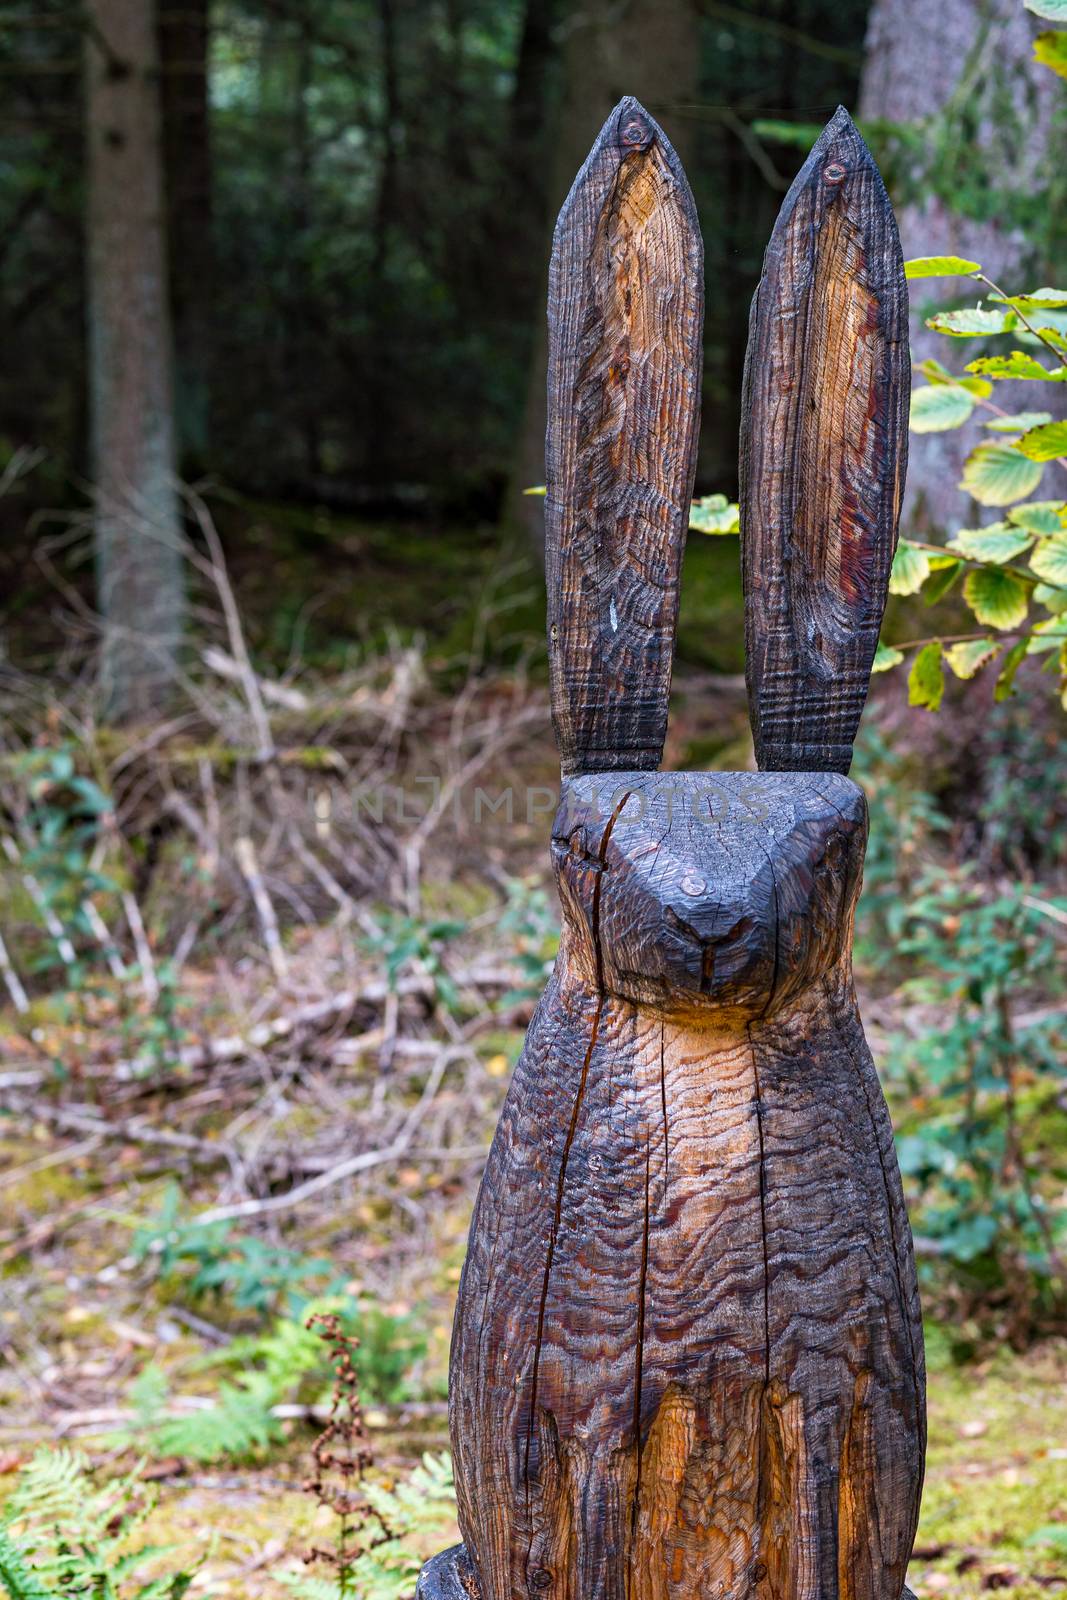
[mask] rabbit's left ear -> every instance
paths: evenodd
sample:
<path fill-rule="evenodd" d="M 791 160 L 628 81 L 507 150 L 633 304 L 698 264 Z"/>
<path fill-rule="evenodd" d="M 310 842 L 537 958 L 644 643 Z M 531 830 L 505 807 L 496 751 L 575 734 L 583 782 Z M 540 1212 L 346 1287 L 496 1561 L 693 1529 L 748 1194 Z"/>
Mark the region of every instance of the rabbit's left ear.
<path fill-rule="evenodd" d="M 838 108 L 787 195 L 772 235 L 751 313 L 743 402 L 741 448 L 741 529 L 746 625 L 746 673 L 758 765 L 764 769 L 848 771 L 885 605 L 906 467 L 909 394 L 908 297 L 895 219 L 876 165 L 847 111 Z"/>
<path fill-rule="evenodd" d="M 609 116 L 559 215 L 550 268 L 546 547 L 552 713 L 564 774 L 658 767 L 666 730 L 681 567 L 693 481 L 699 408 L 703 295 L 701 239 L 692 196 L 679 160 L 662 131 L 636 100 L 626 97 Z"/>

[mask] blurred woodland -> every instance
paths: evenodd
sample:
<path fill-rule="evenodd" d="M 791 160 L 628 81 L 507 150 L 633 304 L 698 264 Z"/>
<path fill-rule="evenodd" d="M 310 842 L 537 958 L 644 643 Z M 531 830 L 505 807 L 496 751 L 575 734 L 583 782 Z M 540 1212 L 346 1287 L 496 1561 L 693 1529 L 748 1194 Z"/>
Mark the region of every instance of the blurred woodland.
<path fill-rule="evenodd" d="M 924 1597 L 1001 1588 L 1023 1600 L 1067 1584 L 1067 803 L 1063 686 L 1067 540 L 1062 424 L 1067 326 L 1067 277 L 1066 61 L 1051 0 L 833 0 L 17 0 L 0 8 L 0 1391 L 0 1587 L 19 1600 L 3 1540 L 69 1522 L 120 1600 L 143 1593 L 116 1565 L 140 1518 L 199 1593 L 402 1600 L 453 1518 L 444 1405 L 449 1324 L 473 1196 L 505 1088 L 559 937 L 546 845 L 558 768 L 547 711 L 541 542 L 543 469 L 546 269 L 553 219 L 604 118 L 623 93 L 638 95 L 676 144 L 694 188 L 706 247 L 705 377 L 695 516 L 686 561 L 667 766 L 726 770 L 750 764 L 735 521 L 737 432 L 749 303 L 782 196 L 837 103 L 853 109 L 892 192 L 906 256 L 956 256 L 984 270 L 986 295 L 966 275 L 913 282 L 913 357 L 923 376 L 887 641 L 853 768 L 871 798 L 872 832 L 857 937 L 859 998 L 896 1126 L 929 1319 L 933 1452 L 911 1586 Z M 301 1493 L 311 1441 L 330 1412 L 331 1347 L 351 1335 L 376 1459 L 353 1548 L 328 1494 Z M 301 1552 L 333 1540 L 336 1561 L 304 1567 Z"/>

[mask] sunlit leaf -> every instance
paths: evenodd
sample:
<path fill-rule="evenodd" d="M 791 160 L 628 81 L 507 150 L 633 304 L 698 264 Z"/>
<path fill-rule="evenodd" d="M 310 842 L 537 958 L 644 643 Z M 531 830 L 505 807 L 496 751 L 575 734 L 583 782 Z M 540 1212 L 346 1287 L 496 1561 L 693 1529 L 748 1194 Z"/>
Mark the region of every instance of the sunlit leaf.
<path fill-rule="evenodd" d="M 1043 583 L 1038 583 L 1033 592 L 1033 600 L 1058 616 L 1067 610 L 1067 586 L 1061 586 Z"/>
<path fill-rule="evenodd" d="M 1067 421 L 1053 421 L 1030 428 L 1012 447 L 1031 460 L 1041 462 L 1048 461 L 1067 454 Z"/>
<path fill-rule="evenodd" d="M 1067 587 L 1067 532 L 1063 532 L 1038 544 L 1032 554 L 1030 561 L 1030 568 L 1037 576 L 1053 586 Z"/>
<path fill-rule="evenodd" d="M 904 263 L 905 275 L 909 280 L 943 276 L 970 275 L 981 270 L 979 263 L 955 256 L 930 256 L 910 259 Z"/>
<path fill-rule="evenodd" d="M 904 596 L 918 592 L 930 574 L 931 564 L 927 554 L 903 538 L 899 543 L 894 558 L 889 583 L 889 593 Z"/>
<path fill-rule="evenodd" d="M 908 678 L 908 692 L 909 704 L 935 711 L 939 710 L 944 690 L 944 677 L 942 663 L 942 646 L 940 641 L 933 641 L 923 646 L 917 653 Z"/>
<path fill-rule="evenodd" d="M 1006 522 L 998 522 L 982 528 L 959 530 L 950 541 L 950 547 L 971 559 L 1001 564 L 1008 562 L 1027 549 L 1035 536 L 1030 532 L 1013 527 Z"/>
<path fill-rule="evenodd" d="M 877 673 L 889 670 L 901 663 L 904 659 L 903 652 L 880 641 L 877 647 L 871 669 L 872 673 Z"/>
<path fill-rule="evenodd" d="M 973 678 L 977 672 L 998 654 L 1000 647 L 999 641 L 989 638 L 956 643 L 945 651 L 946 660 L 956 677 L 966 680 Z"/>
<path fill-rule="evenodd" d="M 1036 623 L 1027 643 L 1027 653 L 1031 655 L 1048 652 L 1061 647 L 1067 640 L 1067 619 L 1055 615 Z"/>
<path fill-rule="evenodd" d="M 526 496 L 535 496 L 542 497 L 546 495 L 547 491 L 546 486 L 534 486 L 523 489 L 522 493 Z"/>
<path fill-rule="evenodd" d="M 1018 316 L 1012 309 L 992 310 L 981 308 L 965 308 L 957 310 L 940 312 L 927 319 L 926 324 L 932 330 L 955 337 L 974 337 L 995 335 L 1013 331 L 1018 327 Z"/>
<path fill-rule="evenodd" d="M 1052 420 L 1051 413 L 1038 411 L 1022 412 L 1002 417 L 994 417 L 984 422 L 984 426 L 990 430 L 1000 432 L 1022 432 Z"/>
<path fill-rule="evenodd" d="M 735 503 L 730 503 L 725 495 L 713 494 L 694 500 L 690 511 L 689 528 L 708 534 L 733 534 L 739 532 L 739 506 Z"/>
<path fill-rule="evenodd" d="M 963 592 L 965 600 L 980 623 L 1002 630 L 1012 629 L 1020 625 L 1027 615 L 1029 596 L 1028 584 L 1014 574 L 994 567 L 983 567 L 971 571 L 965 579 Z"/>
<path fill-rule="evenodd" d="M 1053 536 L 1067 526 L 1067 504 L 1056 501 L 1035 501 L 1012 507 L 1007 513 L 1007 519 L 1012 524 L 1026 529 L 1039 536 Z"/>
<path fill-rule="evenodd" d="M 910 427 L 914 433 L 930 433 L 957 428 L 970 418 L 976 398 L 960 385 L 937 383 L 914 390 L 911 396 Z"/>
<path fill-rule="evenodd" d="M 1013 350 L 1011 354 L 977 358 L 968 364 L 966 371 L 986 376 L 996 381 L 1022 379 L 1020 380 L 1059 382 L 1067 381 L 1067 367 L 1047 368 L 1024 351 Z"/>
<path fill-rule="evenodd" d="M 969 492 L 980 504 L 990 506 L 1005 506 L 1028 497 L 1036 490 L 1044 470 L 1041 463 L 1031 461 L 1009 445 L 989 442 L 979 445 L 966 461 L 960 487 Z"/>
<path fill-rule="evenodd" d="M 993 391 L 992 383 L 977 377 L 954 374 L 934 358 L 928 358 L 916 365 L 916 370 L 924 376 L 933 384 L 952 384 L 966 389 L 978 398 L 988 398 Z"/>
<path fill-rule="evenodd" d="M 1047 31 L 1038 35 L 1034 41 L 1034 59 L 1041 64 L 1046 65 L 1059 76 L 1067 78 L 1067 33 L 1058 31 Z"/>
<path fill-rule="evenodd" d="M 1054 309 L 1067 306 L 1067 290 L 1048 287 L 1043 287 L 1026 294 L 1014 296 L 1005 296 L 994 293 L 989 297 L 995 301 L 1026 311 L 1041 309 Z"/>

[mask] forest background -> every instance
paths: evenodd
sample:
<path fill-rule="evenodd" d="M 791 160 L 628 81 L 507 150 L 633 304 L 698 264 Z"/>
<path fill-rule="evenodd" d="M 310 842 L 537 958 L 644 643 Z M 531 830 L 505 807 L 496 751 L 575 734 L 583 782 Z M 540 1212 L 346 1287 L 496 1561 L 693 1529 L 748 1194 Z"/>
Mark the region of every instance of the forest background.
<path fill-rule="evenodd" d="M 25 0 L 0 10 L 0 1389 L 0 1582 L 16 1598 L 90 1579 L 105 1594 L 411 1595 L 418 1561 L 450 1538 L 452 1507 L 444 1406 L 449 1322 L 474 1192 L 503 1093 L 558 936 L 545 850 L 557 767 L 547 713 L 541 538 L 547 257 L 553 218 L 604 117 L 624 92 L 640 97 L 680 150 L 705 232 L 707 307 L 697 506 L 686 559 L 668 764 L 713 770 L 749 765 L 736 528 L 737 432 L 749 303 L 778 206 L 814 137 L 839 102 L 853 109 L 887 180 L 908 258 L 943 258 L 912 276 L 914 399 L 909 484 L 883 649 L 854 769 L 872 799 L 872 837 L 856 947 L 862 1009 L 892 1108 L 922 1274 L 931 1370 L 932 1462 L 911 1584 L 919 1596 L 1000 1588 L 1024 1600 L 1067 1583 L 1067 786 L 1064 782 L 1067 582 L 1067 312 L 1064 0 L 770 0 L 54 0 Z M 329 1410 L 332 1341 L 354 1336 L 370 1447 L 364 1510 L 338 1520 L 328 1488 L 302 1492 L 310 1447 Z"/>

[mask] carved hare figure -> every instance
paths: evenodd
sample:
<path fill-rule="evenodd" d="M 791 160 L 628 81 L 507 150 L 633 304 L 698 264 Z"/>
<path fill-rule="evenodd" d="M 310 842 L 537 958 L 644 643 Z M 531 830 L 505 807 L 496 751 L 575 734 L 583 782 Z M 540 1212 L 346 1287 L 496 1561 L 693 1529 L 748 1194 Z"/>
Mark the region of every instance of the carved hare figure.
<path fill-rule="evenodd" d="M 783 206 L 752 313 L 742 454 L 742 526 L 748 673 L 759 773 L 660 774 L 697 415 L 701 312 L 700 249 L 691 197 L 675 153 L 642 108 L 628 99 L 610 117 L 562 212 L 553 252 L 547 522 L 553 713 L 565 776 L 551 845 L 563 912 L 562 947 L 511 1084 L 480 1189 L 456 1313 L 451 1370 L 451 1425 L 464 1545 L 427 1564 L 419 1593 L 509 1600 L 900 1600 L 915 1530 L 925 1449 L 922 1336 L 912 1251 L 887 1110 L 859 1020 L 851 978 L 852 927 L 866 840 L 865 798 L 847 774 L 885 598 L 903 476 L 908 378 L 906 295 L 892 214 L 868 151 L 843 110 L 829 124 Z"/>

